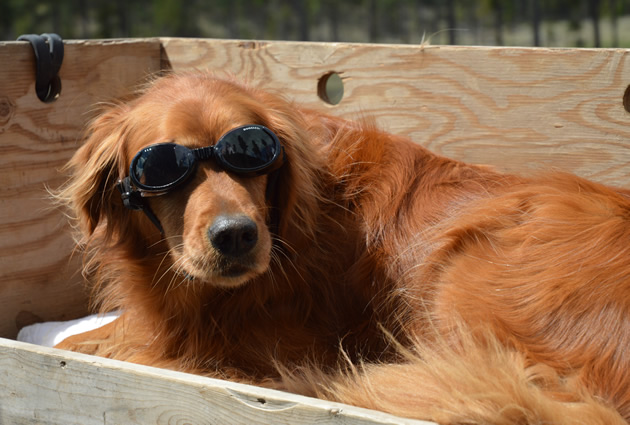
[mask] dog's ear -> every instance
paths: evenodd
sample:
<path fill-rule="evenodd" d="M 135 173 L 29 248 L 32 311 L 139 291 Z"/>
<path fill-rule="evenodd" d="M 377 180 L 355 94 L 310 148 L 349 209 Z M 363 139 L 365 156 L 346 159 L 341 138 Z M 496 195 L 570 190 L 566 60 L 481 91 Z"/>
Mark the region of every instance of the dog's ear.
<path fill-rule="evenodd" d="M 125 137 L 125 117 L 129 109 L 124 105 L 118 105 L 111 108 L 92 122 L 89 128 L 89 135 L 84 145 L 79 148 L 66 167 L 71 175 L 70 179 L 57 195 L 58 200 L 69 208 L 76 226 L 83 236 L 89 238 L 95 231 L 98 225 L 111 217 L 117 216 L 124 217 L 123 206 L 116 185 L 123 164 L 121 140 Z M 112 231 L 110 222 L 108 232 Z"/>

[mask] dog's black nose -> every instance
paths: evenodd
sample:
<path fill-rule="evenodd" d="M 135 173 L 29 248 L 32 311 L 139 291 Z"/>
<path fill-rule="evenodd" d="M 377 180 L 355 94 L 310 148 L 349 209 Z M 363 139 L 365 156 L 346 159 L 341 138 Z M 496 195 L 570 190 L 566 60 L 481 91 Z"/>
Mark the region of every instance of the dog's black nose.
<path fill-rule="evenodd" d="M 225 256 L 238 257 L 247 254 L 253 249 L 257 242 L 258 237 L 256 222 L 245 216 L 220 216 L 214 222 L 207 232 L 208 237 L 213 247 Z"/>

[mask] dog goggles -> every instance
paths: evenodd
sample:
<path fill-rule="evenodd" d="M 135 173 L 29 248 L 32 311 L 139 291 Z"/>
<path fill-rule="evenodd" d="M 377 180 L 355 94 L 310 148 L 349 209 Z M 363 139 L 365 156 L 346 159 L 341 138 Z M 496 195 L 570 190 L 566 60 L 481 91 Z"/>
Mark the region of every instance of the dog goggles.
<path fill-rule="evenodd" d="M 224 170 L 245 176 L 255 176 L 269 173 L 279 168 L 284 163 L 284 150 L 276 135 L 266 127 L 257 125 L 246 125 L 232 130 L 221 137 L 215 145 L 193 149 L 174 143 L 162 143 L 149 146 L 139 151 L 132 160 L 129 172 L 129 177 L 134 186 L 145 196 L 161 194 L 183 183 L 194 173 L 198 161 L 213 159 Z"/>
<path fill-rule="evenodd" d="M 259 125 L 245 125 L 231 130 L 220 138 L 215 145 L 193 149 L 174 143 L 165 143 L 155 144 L 142 149 L 133 157 L 129 170 L 129 176 L 118 181 L 117 186 L 121 194 L 124 206 L 133 210 L 142 210 L 162 233 L 162 228 L 157 218 L 142 198 L 148 196 L 162 195 L 188 180 L 194 172 L 199 161 L 214 159 L 222 169 L 242 176 L 251 177 L 271 173 L 281 167 L 285 161 L 284 149 L 276 135 L 266 127 Z"/>

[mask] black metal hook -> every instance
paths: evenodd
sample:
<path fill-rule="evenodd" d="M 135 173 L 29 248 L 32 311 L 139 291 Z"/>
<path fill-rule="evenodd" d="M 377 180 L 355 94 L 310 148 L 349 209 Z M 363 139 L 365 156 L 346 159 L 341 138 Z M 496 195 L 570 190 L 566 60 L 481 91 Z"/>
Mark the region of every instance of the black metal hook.
<path fill-rule="evenodd" d="M 36 62 L 36 92 L 39 99 L 43 102 L 49 103 L 54 101 L 59 97 L 61 90 L 61 81 L 58 74 L 63 61 L 64 51 L 64 46 L 63 41 L 59 35 L 52 33 L 45 33 L 40 35 L 30 34 L 22 35 L 16 40 L 30 42 L 34 50 Z"/>

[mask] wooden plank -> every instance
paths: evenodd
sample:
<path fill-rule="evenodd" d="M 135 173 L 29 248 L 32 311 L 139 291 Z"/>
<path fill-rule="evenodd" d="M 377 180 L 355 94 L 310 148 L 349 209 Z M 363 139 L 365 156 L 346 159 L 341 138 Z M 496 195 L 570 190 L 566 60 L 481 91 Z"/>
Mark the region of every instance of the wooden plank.
<path fill-rule="evenodd" d="M 349 118 L 365 116 L 374 117 L 381 126 L 392 132 L 407 135 L 436 152 L 470 162 L 494 165 L 505 171 L 558 168 L 610 184 L 630 186 L 630 114 L 623 107 L 623 97 L 630 81 L 630 49 L 561 49 L 390 45 L 164 39 L 164 67 L 180 70 L 196 68 L 231 73 L 280 92 L 308 106 Z M 331 71 L 338 72 L 344 80 L 345 94 L 340 104 L 334 107 L 326 104 L 317 96 L 318 79 Z"/>
<path fill-rule="evenodd" d="M 73 246 L 65 219 L 60 211 L 52 207 L 46 187 L 54 189 L 65 179 L 59 171 L 79 145 L 83 128 L 92 115 L 95 103 L 123 95 L 145 78 L 148 73 L 160 71 L 160 42 L 155 40 L 69 41 L 65 43 L 65 57 L 60 73 L 62 84 L 61 96 L 56 102 L 46 104 L 39 101 L 35 95 L 34 80 L 35 66 L 32 48 L 27 42 L 0 42 L 0 61 L 2 68 L 0 75 L 0 297 L 2 304 L 0 311 L 0 336 L 14 337 L 21 326 L 40 320 L 62 320 L 86 313 L 86 304 L 79 271 L 80 256 L 71 257 Z"/>
<path fill-rule="evenodd" d="M 198 424 L 227 423 L 248 425 L 258 423 L 281 424 L 389 424 L 430 425 L 431 423 L 400 418 L 378 412 L 256 387 L 79 354 L 0 339 L 0 424 L 44 423 L 49 424 L 99 424 L 166 424 L 177 423 Z"/>

